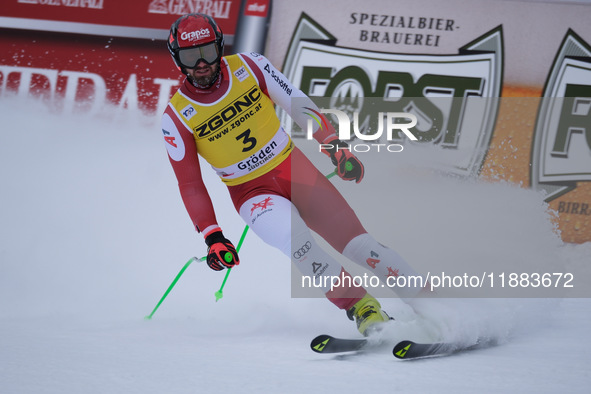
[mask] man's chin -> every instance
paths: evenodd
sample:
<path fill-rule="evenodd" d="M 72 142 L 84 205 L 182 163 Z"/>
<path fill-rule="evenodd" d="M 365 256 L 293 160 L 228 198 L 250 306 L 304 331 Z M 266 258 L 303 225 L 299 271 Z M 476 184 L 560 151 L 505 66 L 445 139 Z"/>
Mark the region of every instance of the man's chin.
<path fill-rule="evenodd" d="M 206 76 L 195 78 L 195 80 L 198 84 L 203 85 L 207 85 L 211 84 L 213 77 L 214 76 L 208 75 L 210 76 Z"/>
<path fill-rule="evenodd" d="M 213 81 L 214 77 L 215 76 L 209 75 L 207 76 L 198 77 L 192 76 L 191 78 L 195 84 L 203 87 L 207 87 L 211 85 Z"/>
<path fill-rule="evenodd" d="M 193 75 L 187 74 L 191 81 L 195 86 L 203 88 L 207 88 L 213 85 L 219 75 L 219 66 L 217 69 L 212 67 L 209 73 L 200 75 L 194 70 Z"/>

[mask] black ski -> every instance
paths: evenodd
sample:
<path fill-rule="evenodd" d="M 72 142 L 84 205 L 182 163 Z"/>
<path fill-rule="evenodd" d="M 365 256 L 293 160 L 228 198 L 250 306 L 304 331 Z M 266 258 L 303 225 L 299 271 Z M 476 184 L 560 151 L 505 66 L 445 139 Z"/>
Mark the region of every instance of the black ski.
<path fill-rule="evenodd" d="M 472 350 L 486 347 L 493 346 L 497 343 L 493 339 L 487 338 L 481 338 L 474 344 L 466 344 L 458 342 L 421 343 L 417 343 L 409 340 L 404 340 L 397 343 L 393 349 L 393 354 L 396 358 L 404 360 L 450 355 L 462 351 Z"/>
<path fill-rule="evenodd" d="M 408 340 L 404 340 L 399 342 L 394 346 L 393 351 L 394 356 L 399 359 L 413 359 L 425 357 L 441 356 L 453 353 L 458 349 L 457 344 L 451 343 L 418 343 Z"/>
<path fill-rule="evenodd" d="M 358 351 L 368 345 L 369 341 L 363 338 L 355 339 L 336 338 L 329 335 L 320 335 L 313 339 L 310 345 L 312 350 L 318 353 L 337 353 Z"/>
<path fill-rule="evenodd" d="M 468 344 L 456 342 L 419 343 L 408 340 L 404 340 L 397 343 L 393 348 L 392 352 L 395 357 L 402 360 L 407 360 L 450 355 L 459 352 L 488 347 L 496 345 L 496 341 L 490 338 L 480 338 L 476 343 Z M 359 351 L 365 348 L 377 346 L 382 342 L 373 342 L 366 338 L 359 338 L 353 339 L 339 338 L 328 335 L 320 335 L 312 340 L 310 346 L 313 351 L 324 354 L 354 352 Z"/>

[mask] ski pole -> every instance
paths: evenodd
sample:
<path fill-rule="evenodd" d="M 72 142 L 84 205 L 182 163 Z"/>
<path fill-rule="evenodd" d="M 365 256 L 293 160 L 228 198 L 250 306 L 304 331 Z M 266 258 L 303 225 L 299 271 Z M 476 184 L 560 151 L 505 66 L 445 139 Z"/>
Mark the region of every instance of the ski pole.
<path fill-rule="evenodd" d="M 345 167 L 346 171 L 351 171 L 353 168 L 353 164 L 349 161 L 348 160 L 345 164 Z M 327 175 L 326 176 L 327 179 L 329 179 L 338 174 L 336 168 L 333 172 Z"/>
<path fill-rule="evenodd" d="M 145 316 L 145 319 L 151 319 L 154 314 L 168 295 L 172 289 L 174 287 L 181 276 L 191 263 L 197 260 L 197 258 L 196 257 L 192 257 L 182 268 L 166 291 L 153 310 L 149 315 Z M 207 257 L 202 257 L 204 258 L 198 259 L 201 261 L 205 259 Z"/>
<path fill-rule="evenodd" d="M 193 262 L 198 261 L 202 261 L 206 260 L 207 256 L 200 257 L 202 258 L 193 257 L 186 262 L 174 279 L 150 314 L 144 317 L 145 319 L 150 320 L 163 302 L 167 297 L 178 281 L 185 271 Z M 247 225 L 244 230 L 241 238 L 237 248 L 237 252 L 238 252 L 242 244 L 248 230 L 249 226 Z M 230 268 L 227 273 L 221 288 L 216 294 L 216 300 L 217 302 L 218 292 L 220 293 L 219 299 L 223 296 L 222 291 L 228 276 Z"/>
<path fill-rule="evenodd" d="M 228 268 L 225 276 L 219 290 L 215 292 L 215 294 L 216 302 L 223 297 L 223 288 L 224 288 L 229 275 L 232 269 L 233 268 Z M 246 225 L 236 248 L 236 252 L 238 253 L 239 252 L 244 240 L 250 226 Z M 228 253 L 227 253 L 224 257 L 225 261 L 230 263 L 232 255 Z M 228 255 L 230 258 L 230 260 L 228 261 Z"/>
<path fill-rule="evenodd" d="M 145 319 L 151 319 L 160 306 L 174 287 L 186 269 L 195 261 L 204 261 L 208 256 L 204 256 L 200 258 L 193 257 L 188 261 L 185 264 L 174 279 L 173 281 L 157 304 L 153 310 L 149 315 L 145 316 Z M 231 268 L 227 270 L 227 271 L 219 290 L 215 292 L 216 302 L 223 297 L 223 288 L 224 288 L 231 270 Z M 238 253 L 242 245 L 249 228 L 247 224 L 243 231 L 243 232 L 236 249 Z M 338 173 L 336 170 L 326 176 L 327 180 L 331 178 Z M 349 172 L 352 168 L 352 164 L 348 161 L 346 164 L 346 168 Z"/>

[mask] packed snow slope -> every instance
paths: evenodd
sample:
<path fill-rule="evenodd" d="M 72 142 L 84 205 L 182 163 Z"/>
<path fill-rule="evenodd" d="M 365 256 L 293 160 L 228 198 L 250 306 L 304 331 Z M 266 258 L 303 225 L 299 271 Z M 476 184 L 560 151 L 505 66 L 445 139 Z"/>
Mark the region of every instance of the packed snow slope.
<path fill-rule="evenodd" d="M 384 332 L 385 339 L 454 339 L 468 343 L 481 336 L 496 338 L 501 345 L 444 358 L 410 362 L 395 361 L 387 345 L 382 350 L 347 356 L 318 355 L 309 350 L 309 341 L 319 333 L 353 337 L 359 334 L 344 313 L 322 298 L 291 298 L 291 262 L 249 232 L 241 252 L 241 264 L 230 275 L 222 299 L 216 303 L 214 295 L 224 277 L 201 263 L 192 263 L 151 320 L 145 320 L 183 265 L 193 256 L 202 257 L 207 250 L 184 210 L 161 137 L 158 119 L 114 112 L 107 117 L 53 114 L 35 103 L 3 99 L 0 103 L 0 184 L 0 392 L 9 394 L 68 393 L 341 393 L 358 392 L 445 393 L 587 393 L 591 384 L 591 341 L 588 334 L 591 324 L 591 301 L 583 298 L 466 298 L 419 302 L 414 309 L 395 298 L 381 298 L 384 308 L 397 319 Z M 375 160 L 366 160 L 366 179 L 359 185 L 331 179 L 344 192 L 370 232 L 381 242 L 393 247 L 411 263 L 428 262 L 433 265 L 509 262 L 517 269 L 583 267 L 591 263 L 591 244 L 562 245 L 541 196 L 530 190 L 499 183 L 482 183 L 443 176 L 432 169 L 434 153 L 410 150 L 392 159 L 399 162 L 386 178 Z M 205 164 L 205 182 L 210 186 L 219 221 L 227 236 L 236 242 L 245 226 L 232 208 L 227 192 Z M 332 170 L 327 159 L 307 149 L 324 173 Z"/>

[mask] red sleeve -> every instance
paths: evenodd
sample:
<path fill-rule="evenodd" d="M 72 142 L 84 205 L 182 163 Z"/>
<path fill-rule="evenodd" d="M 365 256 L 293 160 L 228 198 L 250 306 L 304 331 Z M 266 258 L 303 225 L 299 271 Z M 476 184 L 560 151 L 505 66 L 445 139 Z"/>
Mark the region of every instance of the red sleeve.
<path fill-rule="evenodd" d="M 214 208 L 208 192 L 203 182 L 196 145 L 192 134 L 180 120 L 174 110 L 169 105 L 164 114 L 162 120 L 162 130 L 170 161 L 177 179 L 181 196 L 187 211 L 198 232 L 204 232 L 205 237 L 212 229 L 218 229 Z"/>
<path fill-rule="evenodd" d="M 261 89 L 265 95 L 269 96 L 269 94 L 266 82 L 264 76 L 259 67 L 250 57 L 246 56 L 241 56 L 241 57 L 247 64 L 254 74 Z"/>

